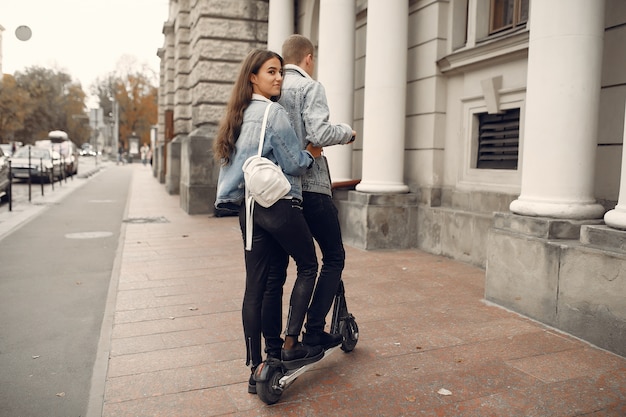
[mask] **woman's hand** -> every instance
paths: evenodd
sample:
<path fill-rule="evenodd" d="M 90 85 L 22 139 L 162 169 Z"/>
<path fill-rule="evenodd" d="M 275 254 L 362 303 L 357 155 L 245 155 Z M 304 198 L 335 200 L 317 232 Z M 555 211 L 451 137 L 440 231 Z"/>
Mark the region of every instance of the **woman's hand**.
<path fill-rule="evenodd" d="M 309 143 L 306 148 L 306 150 L 310 152 L 313 157 L 316 158 L 320 157 L 322 155 L 323 147 L 317 147 L 315 146 L 311 143 Z"/>

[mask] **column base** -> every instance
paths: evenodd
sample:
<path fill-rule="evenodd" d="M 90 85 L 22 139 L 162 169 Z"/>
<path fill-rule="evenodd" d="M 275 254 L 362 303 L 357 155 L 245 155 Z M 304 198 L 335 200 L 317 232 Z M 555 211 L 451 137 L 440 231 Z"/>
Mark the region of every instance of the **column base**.
<path fill-rule="evenodd" d="M 622 206 L 618 204 L 614 209 L 607 212 L 604 216 L 604 220 L 607 225 L 613 228 L 621 230 L 626 230 L 626 207 Z"/>
<path fill-rule="evenodd" d="M 377 182 L 365 181 L 361 180 L 361 182 L 356 186 L 356 190 L 361 192 L 368 193 L 388 194 L 407 193 L 409 192 L 409 187 L 403 183 L 381 182 Z"/>
<path fill-rule="evenodd" d="M 181 155 L 181 149 L 184 136 L 177 136 L 167 144 L 167 166 L 168 168 L 165 177 L 165 187 L 167 192 L 171 195 L 179 194 L 180 190 Z"/>
<path fill-rule="evenodd" d="M 585 222 L 563 219 L 535 218 L 506 213 L 496 213 L 493 226 L 487 239 L 487 262 L 485 286 L 485 298 L 493 302 L 583 339 L 598 346 L 623 356 L 626 356 L 626 308 L 623 301 L 626 297 L 626 232 L 613 230 L 596 221 Z"/>
<path fill-rule="evenodd" d="M 513 213 L 526 216 L 544 217 L 564 219 L 575 219 L 579 220 L 592 219 L 601 219 L 606 210 L 602 205 L 595 203 L 584 203 L 580 202 L 562 203 L 548 202 L 532 200 L 523 198 L 519 198 L 511 203 L 510 209 Z"/>
<path fill-rule="evenodd" d="M 212 145 L 214 134 L 207 128 L 198 128 L 183 139 L 181 153 L 180 207 L 189 214 L 213 214 L 216 195 L 219 165 L 213 158 Z"/>
<path fill-rule="evenodd" d="M 161 184 L 165 184 L 166 172 L 166 144 L 161 144 L 157 146 L 156 165 L 156 177 Z"/>
<path fill-rule="evenodd" d="M 418 195 L 406 193 L 400 194 L 373 194 L 356 191 L 348 191 L 348 200 L 334 199 L 339 207 L 340 222 L 342 226 L 343 239 L 345 243 L 358 248 L 370 250 L 379 249 L 395 249 L 416 248 L 417 241 Z"/>

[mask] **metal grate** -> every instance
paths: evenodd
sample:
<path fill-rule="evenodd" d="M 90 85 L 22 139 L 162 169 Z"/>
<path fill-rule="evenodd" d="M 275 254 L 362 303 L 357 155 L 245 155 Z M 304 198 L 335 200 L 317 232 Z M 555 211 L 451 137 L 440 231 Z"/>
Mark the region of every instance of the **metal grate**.
<path fill-rule="evenodd" d="M 520 109 L 511 109 L 499 114 L 481 114 L 478 116 L 479 120 L 479 131 L 477 161 L 477 168 L 482 169 L 503 169 L 516 170 L 518 165 L 519 139 L 520 113 Z"/>

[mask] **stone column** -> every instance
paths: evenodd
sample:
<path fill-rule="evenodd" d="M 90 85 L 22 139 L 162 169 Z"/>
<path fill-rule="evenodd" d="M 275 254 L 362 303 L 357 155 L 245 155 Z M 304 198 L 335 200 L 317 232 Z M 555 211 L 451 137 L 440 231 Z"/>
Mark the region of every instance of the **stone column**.
<path fill-rule="evenodd" d="M 353 125 L 354 71 L 354 64 L 356 6 L 354 0 L 320 0 L 319 49 L 317 63 L 317 78 L 325 86 L 330 112 L 330 122 L 335 123 L 344 122 Z M 333 181 L 343 181 L 352 179 L 352 145 L 339 145 L 325 148 L 324 153 L 328 160 Z"/>
<path fill-rule="evenodd" d="M 159 88 L 158 93 L 158 131 L 156 141 L 152 150 L 153 154 L 153 161 L 152 166 L 153 176 L 157 177 L 160 170 L 159 159 L 160 161 L 160 150 L 165 142 L 165 122 L 166 100 L 166 78 L 165 47 L 160 47 L 157 54 L 160 59 Z M 116 119 L 115 133 L 115 137 L 119 143 L 119 126 L 117 122 L 119 121 L 119 113 Z"/>
<path fill-rule="evenodd" d="M 601 218 L 605 209 L 595 201 L 593 190 L 598 120 L 596 110 L 599 106 L 604 26 L 604 1 L 572 0 L 533 1 L 531 11 L 524 140 L 523 147 L 521 196 L 510 204 L 510 211 L 521 215 L 583 220 Z"/>
<path fill-rule="evenodd" d="M 608 211 L 604 216 L 605 223 L 610 227 L 622 230 L 626 230 L 626 153 L 623 148 L 624 144 L 626 144 L 626 114 L 625 116 L 622 152 L 621 176 L 620 181 L 620 188 L 617 206 L 612 210 Z"/>
<path fill-rule="evenodd" d="M 403 183 L 407 77 L 408 19 L 408 1 L 369 0 L 367 12 L 367 36 L 364 105 L 363 160 L 362 179 L 356 190 L 373 193 L 408 193 L 408 186 Z"/>
<path fill-rule="evenodd" d="M 175 42 L 174 21 L 175 17 L 170 16 L 170 20 L 164 23 L 163 30 L 165 37 L 164 67 L 165 71 L 164 83 L 165 95 L 165 106 L 164 111 L 172 113 L 174 109 L 174 98 L 175 90 L 174 86 L 175 68 Z M 157 177 L 160 183 L 165 183 L 167 170 L 167 145 L 173 137 L 169 131 L 164 137 L 164 142 L 158 147 L 157 154 L 157 158 L 158 170 Z M 167 125 L 167 117 L 166 122 Z"/>
<path fill-rule="evenodd" d="M 190 69 L 190 15 L 189 0 L 179 0 L 177 13 L 174 21 L 175 47 L 174 63 L 175 67 L 174 86 L 174 139 L 167 144 L 167 160 L 166 164 L 168 168 L 166 173 L 165 184 L 166 191 L 170 194 L 179 194 L 180 190 L 181 166 L 181 147 L 186 136 L 192 129 L 191 102 L 191 95 L 188 84 Z"/>
<path fill-rule="evenodd" d="M 268 37 L 267 48 L 282 55 L 282 44 L 287 37 L 294 33 L 294 0 L 269 0 L 268 23 Z"/>

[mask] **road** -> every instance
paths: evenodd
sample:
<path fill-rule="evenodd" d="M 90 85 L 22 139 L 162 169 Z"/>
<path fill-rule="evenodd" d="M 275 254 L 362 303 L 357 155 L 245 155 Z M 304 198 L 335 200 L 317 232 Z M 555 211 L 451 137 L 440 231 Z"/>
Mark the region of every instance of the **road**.
<path fill-rule="evenodd" d="M 30 192 L 28 182 L 23 180 L 14 180 L 12 188 L 13 196 L 12 195 L 14 208 L 18 208 L 23 205 L 42 197 L 45 197 L 58 192 L 69 185 L 72 186 L 76 178 L 83 177 L 88 173 L 93 172 L 95 168 L 103 166 L 103 162 L 92 157 L 79 157 L 79 169 L 78 176 L 74 178 L 70 177 L 63 180 L 54 182 L 53 184 L 45 183 L 42 185 L 39 179 L 34 179 L 30 185 Z M 0 212 L 8 209 L 8 203 L 4 201 L 0 205 Z"/>
<path fill-rule="evenodd" d="M 62 198 L 48 204 L 37 216 L 4 235 L 0 234 L 0 367 L 0 416 L 41 417 L 61 417 L 86 416 L 91 380 L 111 277 L 116 257 L 132 171 L 130 167 L 111 165 L 89 179 L 75 179 L 74 189 Z M 27 210 L 28 201 L 23 202 L 24 194 L 15 194 L 14 211 Z M 63 192 L 62 187 L 53 191 L 48 183 L 44 191 L 51 198 Z M 14 213 L 0 213 L 4 218 Z"/>

